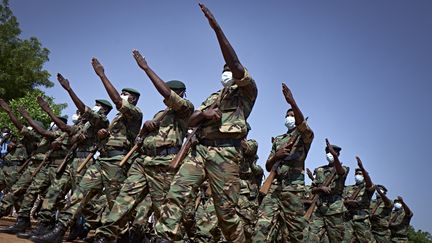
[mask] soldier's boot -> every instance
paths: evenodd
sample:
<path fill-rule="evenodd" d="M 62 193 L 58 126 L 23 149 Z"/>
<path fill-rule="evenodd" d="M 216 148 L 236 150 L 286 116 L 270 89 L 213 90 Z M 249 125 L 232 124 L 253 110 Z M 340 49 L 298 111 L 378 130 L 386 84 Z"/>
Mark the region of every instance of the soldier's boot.
<path fill-rule="evenodd" d="M 31 225 L 30 218 L 28 217 L 18 216 L 16 223 L 14 225 L 6 227 L 0 229 L 0 233 L 4 233 L 13 234 L 22 233 L 24 232 L 31 227 Z"/>
<path fill-rule="evenodd" d="M 8 212 L 5 210 L 0 209 L 0 218 L 2 218 L 9 215 L 10 212 Z"/>
<path fill-rule="evenodd" d="M 82 224 L 75 223 L 70 229 L 70 231 L 68 237 L 67 236 L 66 241 L 73 241 L 77 239 L 82 239 L 86 238 L 89 231 L 89 228 Z"/>
<path fill-rule="evenodd" d="M 48 233 L 43 235 L 33 236 L 29 239 L 32 240 L 33 242 L 42 243 L 60 243 L 63 239 L 64 236 L 67 229 L 63 224 L 59 223 L 57 223 L 54 228 L 53 230 Z"/>
<path fill-rule="evenodd" d="M 17 233 L 17 237 L 19 238 L 28 239 L 34 236 L 42 235 L 48 233 L 48 232 L 52 227 L 52 225 L 48 223 L 39 223 L 33 230 L 26 232 L 21 233 Z"/>
<path fill-rule="evenodd" d="M 113 243 L 117 241 L 113 240 L 112 240 L 102 235 L 96 235 L 94 240 L 93 243 Z"/>

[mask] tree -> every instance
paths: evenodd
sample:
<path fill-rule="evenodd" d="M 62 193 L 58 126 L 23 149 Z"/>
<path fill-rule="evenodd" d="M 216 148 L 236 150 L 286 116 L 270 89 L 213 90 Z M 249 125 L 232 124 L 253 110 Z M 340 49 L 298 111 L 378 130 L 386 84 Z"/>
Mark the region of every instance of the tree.
<path fill-rule="evenodd" d="M 25 96 L 25 94 L 39 86 L 52 87 L 53 83 L 48 79 L 50 76 L 49 72 L 43 69 L 43 65 L 48 59 L 49 50 L 43 47 L 37 38 L 33 37 L 27 40 L 23 40 L 19 38 L 21 31 L 17 19 L 13 14 L 11 10 L 8 6 L 8 0 L 3 0 L 0 4 L 0 96 L 6 101 Z"/>
<path fill-rule="evenodd" d="M 42 96 L 49 104 L 51 108 L 57 116 L 62 113 L 61 112 L 66 106 L 66 104 L 55 104 L 53 98 L 45 95 L 42 91 L 38 90 L 33 91 L 27 92 L 25 96 L 21 98 L 13 99 L 9 102 L 9 104 L 15 115 L 20 119 L 23 124 L 28 124 L 25 120 L 17 110 L 18 107 L 23 107 L 27 109 L 32 118 L 41 122 L 44 124 L 45 128 L 47 128 L 51 121 L 51 120 L 47 113 L 42 110 L 37 102 L 37 97 Z M 10 127 L 14 134 L 19 134 L 15 127 L 10 120 L 8 114 L 0 109 L 0 128 L 5 127 Z"/>
<path fill-rule="evenodd" d="M 408 234 L 408 238 L 410 242 L 423 243 L 431 243 L 432 241 L 432 237 L 430 233 L 426 231 L 419 230 L 415 231 L 415 229 L 411 226 L 409 226 Z"/>

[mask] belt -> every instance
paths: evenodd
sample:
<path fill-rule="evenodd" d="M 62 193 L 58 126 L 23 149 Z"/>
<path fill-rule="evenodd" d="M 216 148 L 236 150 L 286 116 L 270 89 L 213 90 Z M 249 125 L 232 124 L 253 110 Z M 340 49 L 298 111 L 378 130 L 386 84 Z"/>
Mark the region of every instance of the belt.
<path fill-rule="evenodd" d="M 241 143 L 241 140 L 239 139 L 202 139 L 200 141 L 199 139 L 200 143 L 201 144 L 205 146 L 220 147 L 240 147 Z"/>
<path fill-rule="evenodd" d="M 120 155 L 125 155 L 129 152 L 125 150 L 110 150 L 108 151 L 101 151 L 100 155 L 102 156 L 100 157 L 112 157 Z"/>
<path fill-rule="evenodd" d="M 332 203 L 340 199 L 341 199 L 343 198 L 339 195 L 320 195 L 319 199 L 321 202 Z"/>
<path fill-rule="evenodd" d="M 11 165 L 9 166 L 21 166 L 23 163 L 23 161 L 19 160 L 13 160 L 15 161 L 10 161 L 7 163 Z"/>
<path fill-rule="evenodd" d="M 85 158 L 92 152 L 84 151 L 79 151 L 75 152 L 75 158 Z"/>
<path fill-rule="evenodd" d="M 144 154 L 150 156 L 165 156 L 179 153 L 180 147 L 158 147 L 160 148 L 150 149 L 145 149 L 144 147 L 143 152 Z"/>

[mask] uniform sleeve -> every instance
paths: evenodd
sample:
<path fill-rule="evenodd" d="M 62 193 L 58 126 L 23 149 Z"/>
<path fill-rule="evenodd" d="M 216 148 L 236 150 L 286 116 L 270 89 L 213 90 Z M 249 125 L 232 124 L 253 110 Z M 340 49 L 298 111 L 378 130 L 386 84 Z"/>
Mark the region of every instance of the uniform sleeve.
<path fill-rule="evenodd" d="M 201 105 L 198 109 L 198 110 L 202 111 L 209 107 L 215 102 L 216 102 L 217 99 L 220 94 L 220 91 L 216 93 L 214 93 L 207 98 Z"/>
<path fill-rule="evenodd" d="M 302 139 L 305 144 L 311 144 L 314 137 L 314 134 L 310 127 L 308 125 L 306 120 L 304 120 L 297 128 L 300 134 Z"/>
<path fill-rule="evenodd" d="M 165 104 L 172 109 L 178 113 L 185 117 L 189 116 L 193 113 L 194 109 L 194 108 L 193 104 L 189 101 L 181 97 L 173 91 L 171 90 L 170 96 L 166 99 L 164 101 Z"/>
<path fill-rule="evenodd" d="M 125 100 L 122 100 L 122 105 L 118 112 L 122 113 L 128 120 L 137 120 L 142 119 L 142 113 L 137 106 L 134 105 Z"/>
<path fill-rule="evenodd" d="M 251 84 L 252 80 L 252 79 L 249 73 L 245 67 L 244 69 L 244 74 L 242 79 L 238 80 L 236 78 L 235 82 L 239 87 L 246 86 L 250 84 Z"/>
<path fill-rule="evenodd" d="M 253 139 L 248 139 L 250 140 L 247 140 L 243 149 L 244 155 L 245 156 L 253 156 L 257 153 L 258 145 L 257 141 Z"/>
<path fill-rule="evenodd" d="M 276 137 L 274 142 L 273 142 L 271 151 L 267 160 L 267 161 L 269 160 L 275 155 L 276 151 Z"/>

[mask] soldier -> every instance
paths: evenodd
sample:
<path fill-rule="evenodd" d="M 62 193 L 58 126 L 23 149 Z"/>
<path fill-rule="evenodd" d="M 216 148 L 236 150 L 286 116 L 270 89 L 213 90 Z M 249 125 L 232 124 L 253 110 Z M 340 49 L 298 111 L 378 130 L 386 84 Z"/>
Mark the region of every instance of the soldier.
<path fill-rule="evenodd" d="M 223 89 L 211 95 L 191 117 L 189 123 L 190 127 L 200 126 L 196 134 L 199 141 L 189 152 L 178 172 L 175 176 L 163 205 L 161 218 L 156 225 L 157 235 L 179 241 L 181 237 L 180 224 L 184 207 L 193 200 L 192 196 L 207 177 L 208 179 L 220 227 L 226 239 L 230 242 L 245 242 L 243 227 L 240 219 L 236 212 L 236 208 L 240 187 L 238 162 L 242 160 L 240 149 L 241 140 L 247 133 L 246 121 L 251 112 L 257 96 L 257 88 L 255 82 L 239 61 L 237 56 L 211 12 L 202 4 L 200 4 L 201 9 L 207 18 L 217 37 L 226 63 L 222 76 Z M 216 108 L 214 104 L 219 104 Z"/>
<path fill-rule="evenodd" d="M 354 240 L 356 242 L 373 242 L 373 236 L 371 232 L 371 224 L 369 218 L 370 213 L 369 209 L 371 201 L 375 188 L 367 171 L 366 171 L 360 158 L 357 155 L 356 159 L 359 167 L 355 169 L 355 185 L 346 186 L 346 195 L 344 201 L 345 206 L 348 210 L 345 216 L 345 225 L 344 242 L 350 243 Z"/>
<path fill-rule="evenodd" d="M 9 143 L 12 136 L 10 129 L 6 127 L 3 127 L 0 136 L 0 161 L 2 161 L 4 157 L 8 152 L 8 150 L 7 148 Z"/>
<path fill-rule="evenodd" d="M 0 191 L 3 191 L 3 193 L 10 191 L 10 190 L 14 183 L 18 180 L 19 176 L 18 172 L 18 168 L 23 165 L 28 156 L 25 146 L 21 142 L 16 140 L 16 138 L 12 138 L 10 142 L 7 147 L 8 152 L 3 158 L 3 162 L 2 167 L 0 170 Z"/>
<path fill-rule="evenodd" d="M 345 209 L 343 202 L 342 194 L 344 189 L 345 181 L 349 171 L 348 167 L 342 165 L 339 159 L 341 148 L 335 145 L 330 145 L 327 139 L 326 140 L 327 147 L 325 148 L 328 165 L 322 166 L 315 169 L 314 174 L 315 178 L 312 184 L 312 193 L 320 195 L 319 196 L 316 209 L 311 219 L 311 223 L 309 225 L 309 232 L 305 242 L 322 242 L 321 234 L 327 234 L 329 242 L 342 242 L 344 235 L 344 231 L 343 216 Z M 329 185 L 324 185 L 326 179 L 334 177 Z"/>
<path fill-rule="evenodd" d="M 269 157 L 266 163 L 266 171 L 277 170 L 277 174 L 273 180 L 269 192 L 264 198 L 260 207 L 253 242 L 262 242 L 277 241 L 278 237 L 284 241 L 295 242 L 301 242 L 303 239 L 303 231 L 306 226 L 306 222 L 304 218 L 304 208 L 302 198 L 305 190 L 304 181 L 304 163 L 314 137 L 314 133 L 309 127 L 289 88 L 284 84 L 282 84 L 282 91 L 287 102 L 291 107 L 287 112 L 285 118 L 285 125 L 288 130 L 285 134 L 275 137 Z M 272 168 L 277 161 L 283 161 L 278 168 Z M 292 148 L 286 147 L 291 143 Z"/>
<path fill-rule="evenodd" d="M 391 232 L 389 228 L 389 223 L 391 212 L 392 212 L 393 204 L 390 199 L 386 196 L 387 190 L 383 185 L 376 185 L 376 200 L 373 200 L 370 207 L 371 209 L 370 217 L 371 225 L 371 231 L 373 235 L 376 242 L 379 243 L 386 243 L 391 241 L 390 236 L 391 238 Z"/>
<path fill-rule="evenodd" d="M 131 147 L 139 131 L 142 120 L 142 113 L 136 105 L 138 101 L 140 93 L 134 89 L 128 88 L 124 88 L 120 95 L 106 76 L 103 67 L 96 58 L 92 58 L 92 64 L 96 73 L 100 78 L 109 96 L 119 112 L 114 118 L 107 129 L 100 129 L 97 133 L 102 145 L 100 149 L 100 155 L 94 164 L 87 169 L 78 187 L 74 192 L 71 199 L 71 205 L 60 213 L 54 229 L 49 233 L 44 235 L 32 237 L 32 240 L 36 242 L 58 242 L 62 240 L 66 230 L 76 219 L 81 210 L 96 194 L 105 193 L 108 204 L 108 208 L 112 208 L 112 203 L 118 194 L 122 184 L 125 179 L 128 166 L 120 167 L 119 163 L 127 153 Z M 94 119 L 101 114 L 93 112 L 88 112 L 89 120 Z"/>
<path fill-rule="evenodd" d="M 133 55 L 139 65 L 146 73 L 158 91 L 164 98 L 164 102 L 167 106 L 166 109 L 155 114 L 153 120 L 149 120 L 144 123 L 144 128 L 147 134 L 137 143 L 141 144 L 142 155 L 134 161 L 120 192 L 114 203 L 113 207 L 109 214 L 102 217 L 102 224 L 104 225 L 96 230 L 96 238 L 95 242 L 106 242 L 114 240 L 125 223 L 125 219 L 140 202 L 144 200 L 147 194 L 150 193 L 152 210 L 157 221 L 160 216 L 160 208 L 163 200 L 170 187 L 174 172 L 169 170 L 169 166 L 176 153 L 178 152 L 187 133 L 187 123 L 194 110 L 193 104 L 188 100 L 184 98 L 186 87 L 183 82 L 176 80 L 165 82 L 148 66 L 147 62 L 137 50 L 133 50 Z"/>
<path fill-rule="evenodd" d="M 14 225 L 0 229 L 0 232 L 12 234 L 22 233 L 31 226 L 30 221 L 30 216 L 31 210 L 39 194 L 40 195 L 45 195 L 48 189 L 55 177 L 55 169 L 62 161 L 67 152 L 68 141 L 68 137 L 54 125 L 52 123 L 50 130 L 46 130 L 39 126 L 30 116 L 28 112 L 23 107 L 18 110 L 33 128 L 37 132 L 43 137 L 38 147 L 37 152 L 33 159 L 34 161 L 39 160 L 44 163 L 39 171 L 36 170 L 31 177 L 32 182 L 26 191 L 20 208 L 16 222 Z M 67 119 L 62 117 L 57 118 L 67 124 Z"/>
<path fill-rule="evenodd" d="M 391 242 L 404 243 L 409 243 L 407 235 L 411 219 L 413 215 L 412 211 L 410 209 L 404 201 L 402 197 L 398 196 L 394 201 L 394 209 L 392 213 L 390 218 L 389 227 L 391 231 Z"/>

